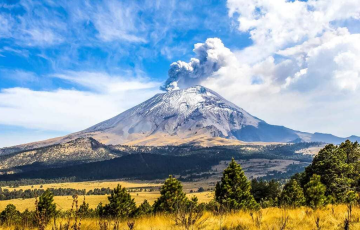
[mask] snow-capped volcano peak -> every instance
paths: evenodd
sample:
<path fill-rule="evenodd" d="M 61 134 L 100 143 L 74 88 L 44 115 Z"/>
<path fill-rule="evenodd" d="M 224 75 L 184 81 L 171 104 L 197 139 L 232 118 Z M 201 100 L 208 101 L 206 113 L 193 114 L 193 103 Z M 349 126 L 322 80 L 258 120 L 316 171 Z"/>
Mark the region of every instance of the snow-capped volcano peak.
<path fill-rule="evenodd" d="M 85 130 L 65 136 L 44 141 L 31 143 L 10 148 L 0 149 L 0 155 L 57 144 L 64 143 L 84 137 L 91 137 L 104 144 L 146 145 L 155 146 L 165 145 L 198 144 L 207 146 L 218 145 L 231 145 L 244 144 L 238 141 L 255 142 L 279 142 L 314 141 L 332 143 L 340 143 L 347 139 L 354 141 L 359 141 L 360 137 L 353 136 L 348 138 L 342 138 L 327 134 L 316 133 L 314 134 L 297 131 L 281 126 L 271 125 L 253 116 L 241 108 L 225 99 L 215 92 L 202 86 L 196 86 L 185 89 L 173 90 L 159 94 L 140 104 L 110 119 L 93 126 Z"/>
<path fill-rule="evenodd" d="M 223 98 L 215 92 L 202 86 L 195 86 L 186 89 L 178 90 L 173 90 L 162 94 L 158 94 L 146 101 L 122 113 L 115 117 L 84 130 L 82 133 L 104 132 L 118 136 L 121 142 L 133 141 L 135 139 L 142 138 L 156 134 L 163 134 L 185 138 L 195 135 L 204 134 L 210 137 L 223 137 L 232 139 L 236 139 L 232 132 L 234 130 L 240 130 L 242 127 L 249 126 L 257 127 L 261 120 L 252 116 L 244 110 Z"/>

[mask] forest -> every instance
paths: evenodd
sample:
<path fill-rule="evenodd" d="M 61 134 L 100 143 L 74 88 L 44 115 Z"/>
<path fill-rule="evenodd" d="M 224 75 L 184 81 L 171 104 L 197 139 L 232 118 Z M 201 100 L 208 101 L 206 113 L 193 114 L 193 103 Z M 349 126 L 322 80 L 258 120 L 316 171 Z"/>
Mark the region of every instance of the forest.
<path fill-rule="evenodd" d="M 246 159 L 288 159 L 301 161 L 309 164 L 313 156 L 304 154 L 298 153 L 296 151 L 313 146 L 317 146 L 322 143 L 311 142 L 313 143 L 300 143 L 280 145 L 254 146 L 222 146 L 209 147 L 187 146 L 175 146 L 153 147 L 140 146 L 136 147 L 120 146 L 107 146 L 111 151 L 122 152 L 123 156 L 110 160 L 79 164 L 80 163 L 58 166 L 45 165 L 38 163 L 17 167 L 13 170 L 19 170 L 23 173 L 8 174 L 0 175 L 0 187 L 3 181 L 17 181 L 33 179 L 56 180 L 60 178 L 75 178 L 75 181 L 83 181 L 90 180 L 127 178 L 145 180 L 162 179 L 166 178 L 169 174 L 177 174 L 182 175 L 195 174 L 203 172 L 208 172 L 212 166 L 216 165 L 223 160 L 230 160 L 233 156 L 235 160 Z M 301 171 L 304 168 L 299 168 L 297 172 Z M 277 177 L 284 177 L 284 175 L 277 175 Z M 255 150 L 248 150 L 248 147 Z"/>

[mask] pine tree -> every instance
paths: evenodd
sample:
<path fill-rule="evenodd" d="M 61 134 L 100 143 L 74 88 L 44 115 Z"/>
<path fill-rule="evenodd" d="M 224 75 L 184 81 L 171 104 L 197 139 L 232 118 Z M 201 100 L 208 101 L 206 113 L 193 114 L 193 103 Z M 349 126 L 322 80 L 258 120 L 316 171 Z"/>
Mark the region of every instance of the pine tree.
<path fill-rule="evenodd" d="M 333 198 L 333 201 L 337 203 L 342 203 L 346 202 L 347 194 L 351 191 L 360 189 L 360 161 L 359 163 L 360 155 L 360 147 L 357 142 L 353 143 L 348 140 L 338 146 L 330 144 L 324 147 L 314 158 L 312 164 L 307 167 L 301 182 L 303 187 L 309 182 L 311 177 L 315 174 L 321 176 L 321 183 L 326 186 L 326 190 L 325 195 Z"/>
<path fill-rule="evenodd" d="M 132 199 L 130 194 L 128 193 L 126 189 L 121 187 L 122 186 L 118 184 L 116 188 L 112 191 L 109 197 L 108 198 L 109 202 L 110 203 L 105 206 L 103 211 L 105 216 L 111 217 L 114 218 L 125 218 L 131 216 L 136 209 L 136 205 L 134 199 Z"/>
<path fill-rule="evenodd" d="M 149 204 L 147 200 L 143 200 L 145 201 L 137 208 L 135 212 L 135 216 L 138 216 L 147 215 L 151 214 L 153 210 L 152 211 L 152 206 Z"/>
<path fill-rule="evenodd" d="M 251 191 L 251 184 L 247 179 L 240 165 L 236 163 L 236 162 L 233 158 L 228 167 L 224 170 L 223 175 L 220 182 L 217 183 L 215 191 L 215 200 L 225 207 L 231 210 L 242 209 L 256 209 L 259 207 L 250 191 Z"/>
<path fill-rule="evenodd" d="M 326 186 L 321 183 L 321 177 L 318 175 L 314 174 L 311 178 L 308 184 L 305 185 L 305 189 L 306 201 L 309 206 L 315 208 L 317 208 L 324 205 L 326 201 L 326 197 L 325 194 L 326 190 Z"/>
<path fill-rule="evenodd" d="M 268 181 L 253 179 L 251 182 L 251 193 L 254 197 L 257 202 L 263 207 L 275 206 L 278 204 L 278 200 L 280 196 L 281 192 L 281 187 L 280 183 L 274 180 Z"/>
<path fill-rule="evenodd" d="M 15 223 L 16 222 L 20 220 L 20 212 L 16 210 L 16 207 L 12 204 L 8 204 L 5 209 L 0 214 L 0 216 L 1 224 L 5 224 L 8 226 Z"/>
<path fill-rule="evenodd" d="M 161 196 L 155 201 L 154 206 L 154 211 L 157 212 L 165 212 L 172 213 L 176 211 L 183 203 L 187 202 L 187 199 L 185 193 L 183 192 L 181 183 L 175 178 L 171 175 L 169 177 L 161 188 L 160 191 Z"/>
<path fill-rule="evenodd" d="M 84 217 L 89 215 L 90 214 L 89 203 L 86 203 L 85 196 L 84 197 L 83 202 L 80 206 L 78 212 L 80 215 L 80 216 Z"/>
<path fill-rule="evenodd" d="M 56 214 L 56 205 L 54 202 L 54 197 L 52 193 L 48 188 L 39 198 L 39 200 L 37 210 L 45 216 L 45 220 L 47 224 L 50 220 L 50 218 L 54 217 Z"/>
<path fill-rule="evenodd" d="M 284 206 L 289 206 L 294 208 L 297 207 L 304 205 L 305 201 L 303 190 L 295 179 L 291 179 L 288 183 L 286 183 L 281 194 L 280 201 L 281 205 Z"/>

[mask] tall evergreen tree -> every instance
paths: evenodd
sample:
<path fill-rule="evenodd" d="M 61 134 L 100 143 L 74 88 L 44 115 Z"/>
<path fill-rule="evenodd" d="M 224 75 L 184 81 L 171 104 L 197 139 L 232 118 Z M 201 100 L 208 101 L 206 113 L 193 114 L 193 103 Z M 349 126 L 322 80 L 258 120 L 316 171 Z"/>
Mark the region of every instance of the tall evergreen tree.
<path fill-rule="evenodd" d="M 259 208 L 259 207 L 250 191 L 251 189 L 251 184 L 247 179 L 240 165 L 233 159 L 232 159 L 229 165 L 224 171 L 222 176 L 221 181 L 216 184 L 215 195 L 215 200 L 225 207 L 231 210 L 242 209 L 255 209 Z"/>
<path fill-rule="evenodd" d="M 0 216 L 1 224 L 5 224 L 8 226 L 15 223 L 16 222 L 20 220 L 20 213 L 13 204 L 8 204 L 5 209 L 0 214 Z"/>
<path fill-rule="evenodd" d="M 37 209 L 41 214 L 45 216 L 45 220 L 47 224 L 53 216 L 54 217 L 56 214 L 56 205 L 54 202 L 54 196 L 50 190 L 48 188 L 39 198 L 38 206 Z"/>
<path fill-rule="evenodd" d="M 326 190 L 326 186 L 322 184 L 320 180 L 322 178 L 318 175 L 314 174 L 311 178 L 308 184 L 305 185 L 305 191 L 306 201 L 309 206 L 315 208 L 322 206 L 326 203 L 326 198 L 325 194 Z"/>
<path fill-rule="evenodd" d="M 134 199 L 132 199 L 130 194 L 127 192 L 126 188 L 122 188 L 121 185 L 118 184 L 116 188 L 114 188 L 108 198 L 109 202 L 109 204 L 105 205 L 104 210 L 101 212 L 104 212 L 104 215 L 109 217 L 116 218 L 125 218 L 131 216 L 136 209 L 136 205 Z"/>
<path fill-rule="evenodd" d="M 295 179 L 291 179 L 288 183 L 286 183 L 281 194 L 280 201 L 280 205 L 285 206 L 294 207 L 292 208 L 299 207 L 305 204 L 305 199 L 304 195 L 303 190 Z"/>
<path fill-rule="evenodd" d="M 357 142 L 353 143 L 347 140 L 339 146 L 336 146 L 331 144 L 324 147 L 314 158 L 312 163 L 306 168 L 301 181 L 303 187 L 309 182 L 312 175 L 316 174 L 321 176 L 321 183 L 326 186 L 326 190 L 325 195 L 329 197 L 331 196 L 337 203 L 342 203 L 346 202 L 346 194 L 354 190 L 360 190 L 360 161 L 359 163 L 360 155 L 360 148 Z"/>
<path fill-rule="evenodd" d="M 165 212 L 172 213 L 176 211 L 182 204 L 187 202 L 188 200 L 185 193 L 183 192 L 181 183 L 175 178 L 171 175 L 169 177 L 161 188 L 160 191 L 161 196 L 155 201 L 154 206 L 154 211 L 157 212 Z"/>

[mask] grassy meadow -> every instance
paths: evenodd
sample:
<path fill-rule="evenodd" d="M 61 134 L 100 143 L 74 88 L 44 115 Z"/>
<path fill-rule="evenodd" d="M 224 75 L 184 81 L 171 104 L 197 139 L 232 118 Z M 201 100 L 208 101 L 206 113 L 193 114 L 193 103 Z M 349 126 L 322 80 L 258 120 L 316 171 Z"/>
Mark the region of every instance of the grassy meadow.
<path fill-rule="evenodd" d="M 22 212 L 27 209 L 31 211 L 35 210 L 35 197 L 30 199 L 20 199 L 4 200 L 0 201 L 0 212 L 5 209 L 8 204 L 12 204 L 16 206 L 18 211 Z M 134 198 L 138 206 L 146 199 L 151 204 L 155 203 L 154 202 L 160 195 L 159 191 L 154 192 L 140 192 L 130 193 L 132 198 Z M 53 201 L 57 204 L 57 209 L 64 211 L 70 210 L 72 205 L 73 200 L 72 196 L 55 196 Z M 100 202 L 104 204 L 108 204 L 108 199 L 106 198 L 110 195 L 92 195 L 85 197 L 87 203 L 89 203 L 89 208 L 95 209 Z M 208 202 L 213 199 L 214 195 L 212 192 L 204 192 L 200 193 L 192 193 L 186 195 L 190 198 L 194 195 L 198 197 L 199 201 L 204 203 Z M 81 202 L 83 201 L 83 197 L 79 195 L 79 201 Z"/>
<path fill-rule="evenodd" d="M 130 229 L 127 223 L 134 223 L 134 229 L 139 230 L 146 230 L 150 229 L 163 230 L 171 229 L 176 230 L 188 229 L 205 230 L 231 229 L 262 230 L 283 230 L 287 229 L 296 230 L 306 230 L 345 229 L 345 222 L 348 217 L 348 207 L 345 205 L 339 205 L 337 206 L 328 206 L 324 208 L 316 210 L 305 207 L 294 209 L 266 208 L 259 211 L 240 211 L 232 213 L 220 214 L 215 214 L 210 212 L 206 212 L 197 223 L 189 228 L 184 227 L 181 223 L 176 225 L 176 215 L 166 215 L 164 214 L 152 216 L 144 216 L 139 218 L 121 221 L 116 228 L 117 223 L 113 221 L 106 221 L 95 218 L 80 220 L 82 230 L 105 229 Z M 360 228 L 360 207 L 354 207 L 352 211 L 350 224 L 348 229 L 356 230 Z M 63 226 L 68 223 L 69 219 L 57 219 L 57 228 L 54 227 L 54 224 L 49 224 L 46 228 L 47 230 L 60 229 L 59 226 Z M 17 228 L 14 226 L 2 226 L 0 229 L 8 230 L 23 229 L 28 228 Z M 74 219 L 70 219 L 70 224 L 74 224 Z M 105 222 L 108 228 L 103 228 Z"/>
<path fill-rule="evenodd" d="M 348 206 L 345 205 L 329 206 L 316 210 L 307 207 L 303 207 L 295 209 L 267 208 L 256 211 L 241 211 L 230 213 L 215 213 L 207 211 L 190 229 L 202 229 L 206 230 L 221 229 L 245 229 L 249 230 L 256 229 L 289 229 L 298 230 L 344 229 L 345 221 L 348 216 Z M 118 184 L 130 188 L 147 188 L 151 187 L 158 188 L 162 184 L 154 183 L 131 182 L 117 181 L 94 181 L 90 182 L 77 182 L 53 184 L 44 184 L 41 188 L 67 188 L 84 189 L 88 190 L 97 188 L 106 187 L 114 188 Z M 150 229 L 164 230 L 167 229 L 187 229 L 180 224 L 176 224 L 176 215 L 171 215 L 161 214 L 159 215 L 143 216 L 129 221 L 135 223 L 135 229 L 141 230 Z M 7 204 L 14 204 L 19 211 L 22 212 L 27 209 L 31 211 L 35 210 L 35 198 L 29 199 L 17 199 L 0 201 L 0 210 L 4 210 Z M 131 192 L 131 197 L 135 199 L 138 206 L 146 199 L 151 205 L 160 195 L 159 190 L 151 192 Z M 86 218 L 81 220 L 81 229 L 85 230 L 96 229 L 103 230 L 104 221 L 97 218 Z M 66 211 L 71 209 L 73 198 L 70 196 L 55 196 L 54 200 L 59 210 Z M 93 195 L 84 197 L 90 208 L 95 209 L 100 202 L 104 204 L 108 203 L 107 195 Z M 351 215 L 351 229 L 360 229 L 360 207 L 353 207 Z M 200 202 L 210 202 L 214 197 L 214 192 L 201 192 L 187 193 L 187 197 L 197 196 Z M 197 183 L 184 183 L 184 190 L 196 189 L 201 184 Z M 129 220 L 120 222 L 118 229 L 129 229 L 128 224 Z M 58 226 L 68 223 L 69 219 L 63 219 L 61 218 L 56 220 Z M 40 185 L 22 186 L 15 189 L 21 189 L 40 188 Z M 116 223 L 113 221 L 105 221 L 109 229 L 113 229 Z M 16 227 L 3 225 L 0 229 L 16 230 Z M 46 229 L 55 229 L 53 224 L 49 224 Z M 83 197 L 79 196 L 79 202 L 82 202 Z M 71 222 L 75 222 L 72 218 Z"/>

